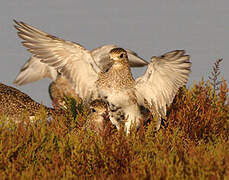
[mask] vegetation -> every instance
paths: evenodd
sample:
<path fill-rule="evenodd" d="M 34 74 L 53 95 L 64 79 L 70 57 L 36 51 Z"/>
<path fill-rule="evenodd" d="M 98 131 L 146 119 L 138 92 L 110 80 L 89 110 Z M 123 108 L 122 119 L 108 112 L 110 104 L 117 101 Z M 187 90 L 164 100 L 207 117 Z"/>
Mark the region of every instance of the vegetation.
<path fill-rule="evenodd" d="M 153 128 L 151 124 L 145 127 L 142 125 L 138 131 L 131 131 L 130 135 L 126 136 L 123 130 L 117 131 L 113 130 L 111 126 L 99 135 L 96 134 L 92 131 L 85 131 L 84 124 L 86 120 L 87 108 L 82 106 L 78 107 L 77 115 L 75 119 L 70 116 L 64 117 L 56 117 L 50 122 L 46 121 L 45 113 L 41 112 L 35 123 L 31 123 L 26 118 L 21 124 L 6 123 L 6 118 L 2 117 L 0 124 L 0 178 L 5 179 L 104 179 L 229 179 L 229 99 L 227 96 L 229 89 L 225 80 L 218 83 L 216 76 L 218 72 L 212 74 L 209 82 L 203 80 L 198 83 L 194 83 L 191 88 L 181 88 L 168 112 L 168 117 L 164 122 L 162 127 L 158 132 L 154 133 Z"/>

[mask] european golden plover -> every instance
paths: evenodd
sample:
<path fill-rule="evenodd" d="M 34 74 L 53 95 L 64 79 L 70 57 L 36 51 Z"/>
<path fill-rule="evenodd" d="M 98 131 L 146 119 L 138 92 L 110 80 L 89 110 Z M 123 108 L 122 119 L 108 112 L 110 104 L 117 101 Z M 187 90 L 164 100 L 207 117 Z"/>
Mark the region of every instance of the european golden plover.
<path fill-rule="evenodd" d="M 88 117 L 87 116 L 86 128 L 94 131 L 98 133 L 102 132 L 106 127 L 106 126 L 109 121 L 108 107 L 106 103 L 102 100 L 97 99 L 93 101 L 92 101 L 89 106 L 90 110 Z"/>
<path fill-rule="evenodd" d="M 119 128 L 123 124 L 127 133 L 129 132 L 132 123 L 138 127 L 142 118 L 144 118 L 140 111 L 139 106 L 144 106 L 150 110 L 158 119 L 154 129 L 159 130 L 161 122 L 161 117 L 166 116 L 166 107 L 172 103 L 175 95 L 180 87 L 186 84 L 188 79 L 191 67 L 190 58 L 183 50 L 177 50 L 170 52 L 158 57 L 152 57 L 147 69 L 144 75 L 134 80 L 131 73 L 128 61 L 128 54 L 123 48 L 115 48 L 110 51 L 109 56 L 112 63 L 110 68 L 105 71 L 102 71 L 95 61 L 90 51 L 78 44 L 58 38 L 37 29 L 22 22 L 15 21 L 18 34 L 24 41 L 22 42 L 25 47 L 43 62 L 58 69 L 72 84 L 73 88 L 77 91 L 79 95 L 83 100 L 88 101 L 92 99 L 101 98 L 107 101 L 109 110 L 110 121 Z"/>
<path fill-rule="evenodd" d="M 49 86 L 49 94 L 54 106 L 57 107 L 63 107 L 65 103 L 65 97 L 73 97 L 78 103 L 80 100 L 78 94 L 72 87 L 68 80 L 63 76 L 53 67 L 41 62 L 41 59 L 33 55 L 28 61 L 24 64 L 19 73 L 14 81 L 14 84 L 19 85 L 24 85 L 45 78 L 50 78 L 52 81 Z M 109 56 L 109 51 L 114 48 L 119 47 L 116 45 L 109 44 L 111 45 L 105 45 L 97 48 L 91 51 L 92 55 L 95 59 L 96 63 L 102 71 L 106 71 L 110 67 L 111 63 Z M 140 67 L 144 66 L 148 64 L 145 60 L 141 58 L 133 51 L 126 49 L 128 53 L 129 59 L 129 63 L 131 67 Z M 84 80 L 87 81 L 87 79 Z"/>
<path fill-rule="evenodd" d="M 52 101 L 53 106 L 56 108 L 61 108 L 65 107 L 65 97 L 71 97 L 75 99 L 77 103 L 81 100 L 73 88 L 71 84 L 68 79 L 63 76 L 53 67 L 49 66 L 46 64 L 41 62 L 40 59 L 35 57 L 36 56 L 31 56 L 31 58 L 24 64 L 19 73 L 14 81 L 14 84 L 21 86 L 29 83 L 37 81 L 44 78 L 49 78 L 53 81 L 49 84 L 49 95 Z"/>
<path fill-rule="evenodd" d="M 26 114 L 27 112 L 30 117 L 31 121 L 32 120 L 36 113 L 40 111 L 42 107 L 44 108 L 48 115 L 52 115 L 52 113 L 59 113 L 61 112 L 44 106 L 36 102 L 29 97 L 29 96 L 22 92 L 14 88 L 1 83 L 0 84 L 0 115 L 6 115 L 6 117 L 15 121 L 16 122 L 20 122 Z"/>

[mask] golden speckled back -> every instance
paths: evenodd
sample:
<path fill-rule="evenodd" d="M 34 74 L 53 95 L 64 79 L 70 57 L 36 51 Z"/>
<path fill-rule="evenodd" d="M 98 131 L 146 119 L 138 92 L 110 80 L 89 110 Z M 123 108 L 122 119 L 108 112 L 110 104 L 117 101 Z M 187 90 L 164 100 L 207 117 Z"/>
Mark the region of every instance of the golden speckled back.
<path fill-rule="evenodd" d="M 0 115 L 6 114 L 5 115 L 10 118 L 17 120 L 25 114 L 25 112 L 29 113 L 30 116 L 34 116 L 43 106 L 47 112 L 50 113 L 56 111 L 52 109 L 44 106 L 31 99 L 29 96 L 22 92 L 12 87 L 0 83 Z"/>

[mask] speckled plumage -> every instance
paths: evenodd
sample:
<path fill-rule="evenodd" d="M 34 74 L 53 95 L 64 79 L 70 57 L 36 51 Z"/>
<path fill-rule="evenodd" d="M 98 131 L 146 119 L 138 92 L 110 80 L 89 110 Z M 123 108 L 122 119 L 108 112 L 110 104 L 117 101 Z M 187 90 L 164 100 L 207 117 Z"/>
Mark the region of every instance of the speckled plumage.
<path fill-rule="evenodd" d="M 0 115 L 2 116 L 3 114 L 7 116 L 9 118 L 15 121 L 15 122 L 19 122 L 23 118 L 26 113 L 28 113 L 30 117 L 32 117 L 43 107 L 49 116 L 50 115 L 53 113 L 57 113 L 58 111 L 55 110 L 44 106 L 36 102 L 29 97 L 29 96 L 22 92 L 12 87 L 0 83 Z"/>
<path fill-rule="evenodd" d="M 131 73 L 127 57 L 127 55 L 126 51 L 120 48 L 115 48 L 110 52 L 110 56 L 113 58 L 119 58 L 120 54 L 124 54 L 122 55 L 124 56 L 121 61 L 113 61 L 112 65 L 108 71 L 99 73 L 99 78 L 97 82 L 97 86 L 100 88 L 109 89 L 109 90 L 113 89 L 115 90 L 127 88 L 132 88 L 134 84 L 134 80 Z"/>
<path fill-rule="evenodd" d="M 107 103 L 102 100 L 98 99 L 93 101 L 90 104 L 90 111 L 88 117 L 87 116 L 86 128 L 95 131 L 97 133 L 99 133 L 103 131 L 106 125 L 109 121 L 108 110 Z"/>
<path fill-rule="evenodd" d="M 108 102 L 109 106 L 109 113 L 111 122 L 117 126 L 118 130 L 121 126 L 125 126 L 127 132 L 129 131 L 131 124 L 136 123 L 137 127 L 140 123 L 139 119 L 143 118 L 140 112 L 139 106 L 138 105 L 134 87 L 135 83 L 134 79 L 132 76 L 128 62 L 128 58 L 127 53 L 124 49 L 120 48 L 116 48 L 111 50 L 109 54 L 110 58 L 113 62 L 111 68 L 107 72 L 99 73 L 99 78 L 96 83 L 100 95 Z"/>
<path fill-rule="evenodd" d="M 58 108 L 66 107 L 65 106 L 65 97 L 72 98 L 73 98 L 77 101 L 75 102 L 81 102 L 81 100 L 78 95 L 75 91 L 70 83 L 64 76 L 60 75 L 58 76 L 57 76 L 56 80 L 50 83 L 49 88 L 49 94 L 53 104 L 53 107 Z"/>

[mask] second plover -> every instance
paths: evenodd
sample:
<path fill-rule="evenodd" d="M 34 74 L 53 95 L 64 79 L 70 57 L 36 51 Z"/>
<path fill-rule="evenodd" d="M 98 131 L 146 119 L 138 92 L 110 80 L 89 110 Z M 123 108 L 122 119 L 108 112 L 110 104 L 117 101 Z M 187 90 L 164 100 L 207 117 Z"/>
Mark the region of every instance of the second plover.
<path fill-rule="evenodd" d="M 87 118 L 86 124 L 86 128 L 95 131 L 97 133 L 99 133 L 103 131 L 106 127 L 107 123 L 109 123 L 109 116 L 107 103 L 102 100 L 97 99 L 93 101 L 92 101 L 89 106 L 89 110 L 90 110 L 89 114 Z"/>
<path fill-rule="evenodd" d="M 56 110 L 47 107 L 38 103 L 32 99 L 26 94 L 10 86 L 0 83 L 0 116 L 5 115 L 7 118 L 12 120 L 17 123 L 21 121 L 22 121 L 26 114 L 29 115 L 30 120 L 33 120 L 35 115 L 43 108 L 49 117 L 51 118 L 52 115 L 62 113 L 58 110 Z"/>

